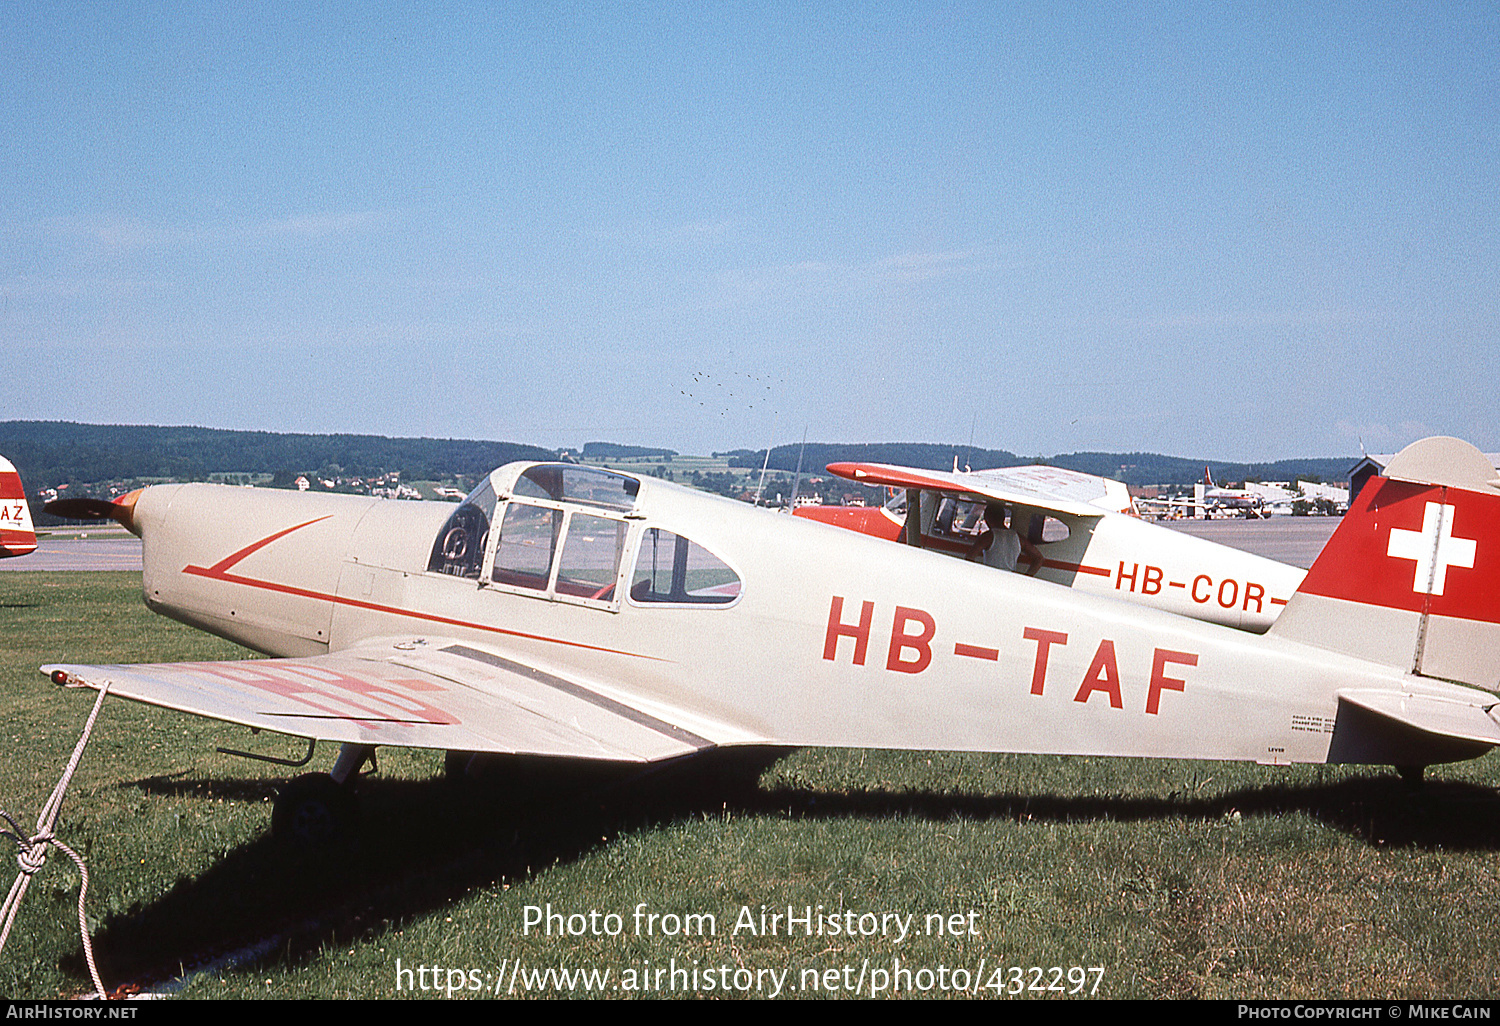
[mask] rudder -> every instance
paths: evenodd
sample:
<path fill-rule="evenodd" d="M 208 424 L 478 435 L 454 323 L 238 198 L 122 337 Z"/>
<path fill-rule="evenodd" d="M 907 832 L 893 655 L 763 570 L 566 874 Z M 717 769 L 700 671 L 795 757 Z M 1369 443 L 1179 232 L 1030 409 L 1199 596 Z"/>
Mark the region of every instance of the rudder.
<path fill-rule="evenodd" d="M 1415 674 L 1494 689 L 1500 677 L 1500 565 L 1500 493 L 1493 464 L 1471 444 L 1450 438 L 1429 438 L 1407 447 L 1386 467 L 1385 476 L 1370 478 L 1272 630 L 1274 635 L 1382 663 Z"/>

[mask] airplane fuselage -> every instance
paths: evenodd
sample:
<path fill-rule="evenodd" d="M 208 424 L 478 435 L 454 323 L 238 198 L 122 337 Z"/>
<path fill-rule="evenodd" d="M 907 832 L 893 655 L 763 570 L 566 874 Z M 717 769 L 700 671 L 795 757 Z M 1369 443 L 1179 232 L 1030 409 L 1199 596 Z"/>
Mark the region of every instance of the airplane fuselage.
<path fill-rule="evenodd" d="M 1485 694 L 1277 637 L 1261 637 L 785 516 L 647 478 L 627 509 L 519 494 L 522 464 L 495 471 L 493 521 L 473 576 L 436 568 L 455 506 L 202 485 L 147 488 L 134 507 L 145 541 L 144 598 L 153 609 L 271 655 L 302 658 L 384 639 L 411 646 L 431 636 L 497 652 L 674 722 L 711 725 L 716 742 L 1186 757 L 1281 763 L 1339 761 L 1424 764 L 1478 755 L 1485 747 L 1439 738 L 1414 753 L 1410 737 L 1381 743 L 1351 731 L 1339 691 L 1365 688 L 1475 701 Z M 670 592 L 645 567 L 649 549 L 672 537 L 689 540 L 731 584 Z M 614 553 L 587 588 L 570 578 L 569 547 L 574 537 Z M 511 513 L 534 514 L 552 525 L 509 549 Z M 1120 564 L 1115 580 L 1172 587 L 1172 579 Z M 1197 588 L 1222 606 L 1223 584 Z"/>

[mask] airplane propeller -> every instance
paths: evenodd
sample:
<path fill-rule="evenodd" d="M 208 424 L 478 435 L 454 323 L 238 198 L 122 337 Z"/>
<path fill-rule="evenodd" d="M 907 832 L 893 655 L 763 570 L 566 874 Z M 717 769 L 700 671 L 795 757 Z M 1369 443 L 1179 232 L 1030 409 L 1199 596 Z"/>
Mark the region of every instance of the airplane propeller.
<path fill-rule="evenodd" d="M 43 512 L 66 519 L 93 521 L 113 520 L 135 533 L 134 516 L 135 503 L 141 492 L 139 488 L 114 501 L 90 498 L 68 498 L 54 500 L 43 505 Z"/>

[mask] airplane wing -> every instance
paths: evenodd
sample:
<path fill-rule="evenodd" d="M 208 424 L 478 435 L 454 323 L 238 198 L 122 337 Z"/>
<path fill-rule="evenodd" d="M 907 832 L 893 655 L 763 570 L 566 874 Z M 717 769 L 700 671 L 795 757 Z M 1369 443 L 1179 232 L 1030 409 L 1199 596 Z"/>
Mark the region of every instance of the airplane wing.
<path fill-rule="evenodd" d="M 466 643 L 431 638 L 372 641 L 351 649 L 307 658 L 140 665 L 48 665 L 41 670 L 64 686 L 109 687 L 110 693 L 154 705 L 290 735 L 335 742 L 640 762 L 663 760 L 732 742 L 755 741 L 741 732 L 687 713 L 614 697 L 597 685 L 570 679 Z"/>
<path fill-rule="evenodd" d="M 827 466 L 828 472 L 861 484 L 955 492 L 977 499 L 1030 506 L 1082 517 L 1099 517 L 1108 512 L 1129 512 L 1129 498 L 1122 484 L 1117 492 L 1107 486 L 1118 483 L 1056 467 L 1030 466 L 971 472 L 928 471 L 874 463 L 834 463 Z"/>

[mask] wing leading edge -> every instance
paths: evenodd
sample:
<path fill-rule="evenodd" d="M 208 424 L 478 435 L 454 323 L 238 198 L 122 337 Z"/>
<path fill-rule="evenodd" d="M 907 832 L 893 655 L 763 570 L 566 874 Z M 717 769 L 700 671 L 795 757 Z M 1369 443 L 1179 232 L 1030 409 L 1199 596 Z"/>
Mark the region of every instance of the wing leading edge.
<path fill-rule="evenodd" d="M 862 484 L 952 492 L 983 500 L 1029 506 L 1076 516 L 1097 518 L 1108 512 L 1120 511 L 1118 497 L 1110 494 L 1102 479 L 1051 467 L 1026 467 L 976 472 L 949 472 L 920 470 L 874 463 L 833 463 L 826 468 L 831 474 Z M 1128 492 L 1123 501 L 1128 505 Z"/>
<path fill-rule="evenodd" d="M 42 668 L 57 684 L 109 688 L 112 694 L 163 707 L 285 734 L 334 742 L 641 762 L 660 761 L 728 743 L 755 741 L 742 733 L 685 713 L 645 707 L 606 695 L 596 687 L 465 644 L 434 639 L 401 639 L 308 658 L 144 665 L 50 665 Z"/>

